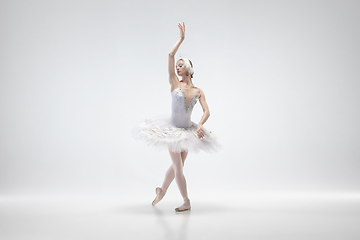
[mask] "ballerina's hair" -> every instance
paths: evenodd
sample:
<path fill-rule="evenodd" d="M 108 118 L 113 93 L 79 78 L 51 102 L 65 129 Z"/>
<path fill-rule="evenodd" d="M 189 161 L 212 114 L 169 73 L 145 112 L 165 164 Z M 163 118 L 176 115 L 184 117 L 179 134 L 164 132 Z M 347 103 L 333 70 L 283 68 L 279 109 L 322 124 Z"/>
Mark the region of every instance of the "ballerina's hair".
<path fill-rule="evenodd" d="M 192 62 L 187 58 L 181 58 L 178 60 L 183 60 L 185 67 L 188 73 L 190 74 L 191 78 L 193 78 L 194 71 L 193 68 Z"/>

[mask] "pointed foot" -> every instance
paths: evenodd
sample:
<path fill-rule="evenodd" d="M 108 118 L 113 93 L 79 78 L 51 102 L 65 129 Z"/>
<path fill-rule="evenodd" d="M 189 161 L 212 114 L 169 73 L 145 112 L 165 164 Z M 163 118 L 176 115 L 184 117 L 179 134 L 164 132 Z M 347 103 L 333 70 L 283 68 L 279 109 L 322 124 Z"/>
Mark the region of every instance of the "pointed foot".
<path fill-rule="evenodd" d="M 162 188 L 158 187 L 155 189 L 156 195 L 156 196 L 152 203 L 153 206 L 155 206 L 164 196 L 166 192 L 166 190 L 165 192 Z"/>

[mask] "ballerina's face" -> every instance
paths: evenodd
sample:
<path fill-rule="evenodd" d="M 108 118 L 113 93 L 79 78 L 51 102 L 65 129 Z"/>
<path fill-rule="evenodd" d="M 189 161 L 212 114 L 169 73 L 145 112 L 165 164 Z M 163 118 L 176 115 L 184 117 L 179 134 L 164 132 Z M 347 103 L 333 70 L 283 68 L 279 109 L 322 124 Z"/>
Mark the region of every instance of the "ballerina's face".
<path fill-rule="evenodd" d="M 180 76 L 186 75 L 187 73 L 186 67 L 185 66 L 183 60 L 179 60 L 178 62 L 177 60 L 176 68 L 177 74 Z"/>

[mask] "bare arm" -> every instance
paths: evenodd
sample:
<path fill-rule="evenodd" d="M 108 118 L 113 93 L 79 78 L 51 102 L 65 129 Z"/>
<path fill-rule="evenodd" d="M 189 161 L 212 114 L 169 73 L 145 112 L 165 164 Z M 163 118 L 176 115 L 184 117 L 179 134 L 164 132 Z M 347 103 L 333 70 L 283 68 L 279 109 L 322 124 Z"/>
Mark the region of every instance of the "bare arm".
<path fill-rule="evenodd" d="M 178 26 L 180 30 L 180 38 L 171 49 L 169 53 L 168 65 L 169 79 L 169 83 L 175 88 L 178 83 L 178 78 L 175 73 L 175 55 L 181 44 L 184 41 L 185 37 L 185 26 L 184 21 L 182 26 L 179 22 Z"/>
<path fill-rule="evenodd" d="M 198 124 L 197 133 L 197 134 L 199 138 L 203 138 L 204 136 L 203 124 L 206 122 L 210 115 L 209 107 L 208 106 L 205 97 L 204 93 L 201 89 L 200 91 L 200 97 L 199 101 L 203 109 L 203 115 L 201 119 Z"/>

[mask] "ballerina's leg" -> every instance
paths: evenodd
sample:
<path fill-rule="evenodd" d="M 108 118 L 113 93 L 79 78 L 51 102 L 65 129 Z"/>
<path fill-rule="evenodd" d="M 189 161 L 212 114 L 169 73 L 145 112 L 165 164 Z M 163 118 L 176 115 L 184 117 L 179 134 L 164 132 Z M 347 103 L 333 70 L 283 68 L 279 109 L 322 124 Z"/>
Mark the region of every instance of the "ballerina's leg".
<path fill-rule="evenodd" d="M 187 192 L 186 180 L 184 175 L 183 172 L 183 163 L 181 157 L 181 153 L 177 153 L 170 151 L 169 152 L 173 163 L 173 167 L 175 174 L 175 180 L 177 184 L 181 194 L 185 202 L 188 202 L 189 200 Z"/>
<path fill-rule="evenodd" d="M 164 180 L 161 188 L 157 187 L 155 191 L 156 192 L 156 196 L 152 204 L 154 206 L 160 201 L 161 201 L 163 197 L 164 197 L 169 186 L 175 177 L 175 173 L 174 169 L 173 164 L 172 164 L 167 171 L 165 175 L 165 179 Z M 182 165 L 183 167 L 188 152 L 181 152 L 181 157 Z"/>
<path fill-rule="evenodd" d="M 167 191 L 168 188 L 174 179 L 175 177 L 175 173 L 174 169 L 173 164 L 171 164 L 166 173 L 165 176 L 163 183 L 161 188 L 162 188 L 163 191 Z M 184 151 L 182 152 L 181 153 L 181 158 L 183 166 L 187 156 L 188 152 Z"/>

